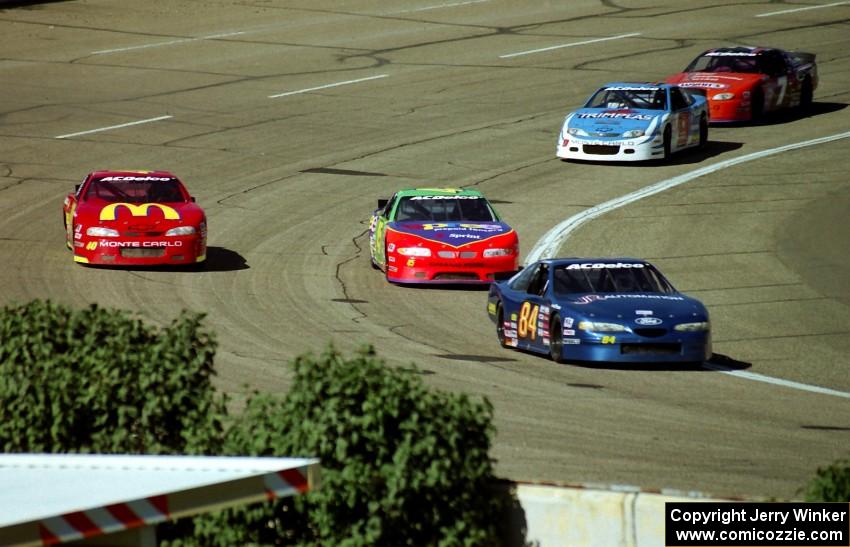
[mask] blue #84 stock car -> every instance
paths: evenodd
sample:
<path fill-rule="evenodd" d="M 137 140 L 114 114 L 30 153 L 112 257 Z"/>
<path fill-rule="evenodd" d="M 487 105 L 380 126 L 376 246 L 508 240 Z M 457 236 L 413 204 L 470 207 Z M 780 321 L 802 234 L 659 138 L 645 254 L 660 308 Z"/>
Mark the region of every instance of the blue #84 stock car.
<path fill-rule="evenodd" d="M 709 314 L 702 303 L 675 290 L 668 280 L 649 262 L 628 258 L 561 258 L 541 260 L 528 266 L 508 280 L 491 284 L 488 296 L 488 314 L 496 324 L 496 332 L 501 345 L 549 355 L 555 362 L 580 361 L 631 362 L 679 362 L 698 363 L 709 359 L 712 355 Z"/>
<path fill-rule="evenodd" d="M 609 83 L 597 90 L 582 108 L 566 116 L 556 146 L 556 157 L 567 160 L 608 161 L 639 161 L 669 158 L 671 154 L 684 149 L 704 146 L 707 141 L 709 118 L 707 102 L 703 90 L 686 89 L 670 84 L 625 83 Z"/>

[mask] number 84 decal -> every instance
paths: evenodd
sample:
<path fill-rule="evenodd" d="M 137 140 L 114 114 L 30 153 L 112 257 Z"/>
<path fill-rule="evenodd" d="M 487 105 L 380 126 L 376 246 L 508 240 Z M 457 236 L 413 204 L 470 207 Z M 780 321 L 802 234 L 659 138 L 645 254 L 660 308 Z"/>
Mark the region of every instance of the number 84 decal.
<path fill-rule="evenodd" d="M 536 340 L 539 312 L 539 305 L 526 301 L 521 305 L 517 326 L 517 334 L 519 338 L 528 338 L 532 340 Z"/>

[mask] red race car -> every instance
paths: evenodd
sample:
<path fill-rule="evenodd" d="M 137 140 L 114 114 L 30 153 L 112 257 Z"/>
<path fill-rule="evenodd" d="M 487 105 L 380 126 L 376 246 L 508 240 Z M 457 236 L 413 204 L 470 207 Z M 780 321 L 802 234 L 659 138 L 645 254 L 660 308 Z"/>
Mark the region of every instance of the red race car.
<path fill-rule="evenodd" d="M 156 265 L 188 265 L 205 261 L 207 228 L 205 213 L 175 175 L 165 171 L 97 171 L 89 174 L 64 201 L 63 212 L 67 246 L 73 251 L 75 261 L 82 264 L 147 266 Z"/>
<path fill-rule="evenodd" d="M 685 88 L 704 89 L 708 98 L 710 122 L 735 122 L 759 120 L 766 112 L 797 107 L 803 110 L 811 105 L 814 91 L 818 84 L 818 76 L 814 53 L 789 52 L 774 48 L 756 47 L 730 47 L 711 49 L 701 54 L 682 72 L 665 79 L 669 83 L 673 83 Z"/>

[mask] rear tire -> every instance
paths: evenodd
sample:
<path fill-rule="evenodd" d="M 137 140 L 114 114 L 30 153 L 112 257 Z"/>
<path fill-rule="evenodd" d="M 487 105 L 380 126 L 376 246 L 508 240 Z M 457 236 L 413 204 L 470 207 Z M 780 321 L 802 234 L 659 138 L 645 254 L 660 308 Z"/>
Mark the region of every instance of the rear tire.
<path fill-rule="evenodd" d="M 562 325 L 559 317 L 557 315 L 552 318 L 550 325 L 550 330 L 549 335 L 550 343 L 549 350 L 550 358 L 555 362 L 561 364 L 567 362 L 563 355 L 563 334 Z"/>
<path fill-rule="evenodd" d="M 806 78 L 802 85 L 800 101 L 799 108 L 800 111 L 805 112 L 809 110 L 813 102 L 813 90 L 812 81 L 808 78 Z"/>
<path fill-rule="evenodd" d="M 703 149 L 706 147 L 708 139 L 708 121 L 704 115 L 700 117 L 699 128 L 699 139 L 698 148 Z"/>
<path fill-rule="evenodd" d="M 510 348 L 506 341 L 504 323 L 504 310 L 500 301 L 497 305 L 497 316 L 496 329 L 497 337 L 502 348 Z"/>

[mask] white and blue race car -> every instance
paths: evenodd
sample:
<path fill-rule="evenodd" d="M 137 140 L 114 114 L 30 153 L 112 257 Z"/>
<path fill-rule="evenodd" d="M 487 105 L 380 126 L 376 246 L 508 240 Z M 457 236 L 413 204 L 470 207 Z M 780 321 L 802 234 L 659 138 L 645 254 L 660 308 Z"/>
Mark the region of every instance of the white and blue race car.
<path fill-rule="evenodd" d="M 709 115 L 707 101 L 703 92 L 669 84 L 623 83 L 608 83 L 594 93 L 582 108 L 568 115 L 563 124 L 556 147 L 556 157 L 567 160 L 606 161 L 639 161 L 660 159 L 667 160 L 673 153 L 687 148 L 704 146 L 708 138 Z"/>

